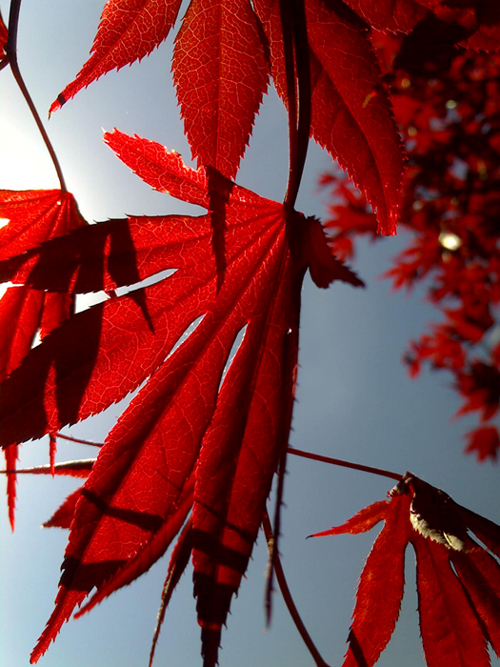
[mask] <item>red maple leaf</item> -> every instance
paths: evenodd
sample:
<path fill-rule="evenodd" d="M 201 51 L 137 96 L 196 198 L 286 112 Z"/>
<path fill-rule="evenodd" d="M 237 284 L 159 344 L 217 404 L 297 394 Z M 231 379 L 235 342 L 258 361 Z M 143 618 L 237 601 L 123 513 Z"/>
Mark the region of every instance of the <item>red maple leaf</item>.
<path fill-rule="evenodd" d="M 478 360 L 474 360 L 466 372 L 461 372 L 457 374 L 457 387 L 460 393 L 466 400 L 463 406 L 456 412 L 456 416 L 460 416 L 477 410 L 482 412 L 481 421 L 487 421 L 497 413 L 500 405 L 500 371 L 496 367 Z"/>
<path fill-rule="evenodd" d="M 4 59 L 6 55 L 5 48 L 7 42 L 8 36 L 8 32 L 2 17 L 1 12 L 0 13 L 0 63 Z"/>
<path fill-rule="evenodd" d="M 0 195 L 0 217 L 9 222 L 0 229 L 0 258 L 4 259 L 36 247 L 44 241 L 69 232 L 87 224 L 80 214 L 73 196 L 60 190 L 40 191 L 13 191 L 1 190 Z M 65 293 L 53 294 L 16 285 L 7 289 L 0 301 L 0 318 L 2 325 L 0 332 L 0 380 L 4 379 L 20 362 L 30 350 L 37 332 L 42 339 L 68 317 L 73 308 L 74 297 Z M 9 470 L 7 492 L 10 524 L 14 528 L 15 519 L 16 476 L 15 470 L 19 447 L 14 443 L 5 449 L 6 465 Z M 54 449 L 50 449 L 53 460 Z"/>
<path fill-rule="evenodd" d="M 342 667 L 372 667 L 389 641 L 396 624 L 404 591 L 404 560 L 407 544 L 411 543 L 415 551 L 417 564 L 417 586 L 421 635 L 427 663 L 431 667 L 446 667 L 459 664 L 465 667 L 486 667 L 490 664 L 486 642 L 500 655 L 500 567 L 495 557 L 500 557 L 500 527 L 454 502 L 448 495 L 407 472 L 389 494 L 390 499 L 369 506 L 342 525 L 315 535 L 319 536 L 366 532 L 381 521 L 385 523 L 371 550 L 360 578 L 349 637 L 349 648 Z M 484 548 L 472 537 L 472 533 L 483 543 Z"/>
<path fill-rule="evenodd" d="M 193 170 L 184 166 L 180 156 L 153 142 L 115 132 L 104 137 L 120 158 L 153 187 L 210 210 L 206 215 L 129 218 L 86 227 L 1 263 L 3 275 L 43 290 L 82 292 L 103 289 L 113 294 L 106 302 L 75 315 L 46 338 L 1 385 L 0 420 L 3 446 L 39 436 L 103 410 L 149 379 L 110 433 L 76 504 L 55 610 L 33 654 L 35 662 L 74 610 L 96 586 L 98 600 L 145 571 L 163 554 L 191 512 L 195 592 L 206 666 L 216 664 L 221 628 L 252 551 L 273 476 L 287 446 L 295 384 L 301 283 L 306 268 L 321 288 L 338 278 L 360 286 L 360 280 L 331 255 L 320 223 L 239 187 L 213 170 Z M 114 288 L 134 283 L 166 269 L 176 269 L 173 275 L 119 297 L 113 295 Z"/>
<path fill-rule="evenodd" d="M 50 107 L 50 114 L 58 109 L 81 90 L 104 74 L 114 69 L 119 69 L 151 53 L 167 36 L 176 19 L 181 2 L 181 0 L 108 0 L 103 11 L 98 31 L 91 49 L 91 56 L 77 75 L 74 81 L 67 86 Z"/>
<path fill-rule="evenodd" d="M 277 89 L 285 104 L 289 106 L 286 80 L 291 68 L 285 62 L 280 3 L 276 0 L 260 0 L 252 5 L 246 0 L 191 0 L 176 40 L 172 68 L 188 140 L 199 165 L 212 166 L 229 178 L 234 177 L 250 136 L 253 123 L 271 72 Z M 403 167 L 403 156 L 387 93 L 380 81 L 381 74 L 362 20 L 342 3 L 307 1 L 303 3 L 307 24 L 305 55 L 296 54 L 297 68 L 310 69 L 311 89 L 311 135 L 336 158 L 365 193 L 377 212 L 380 231 L 395 234 Z M 177 15 L 180 0 L 126 0 L 109 0 L 105 7 L 90 58 L 77 76 L 51 105 L 51 112 L 103 74 L 142 58 L 164 40 Z M 412 2 L 413 21 L 425 10 Z"/>
<path fill-rule="evenodd" d="M 493 426 L 482 426 L 466 434 L 468 442 L 466 449 L 466 453 L 475 453 L 480 461 L 490 459 L 496 461 L 500 447 L 500 439 L 497 427 Z"/>

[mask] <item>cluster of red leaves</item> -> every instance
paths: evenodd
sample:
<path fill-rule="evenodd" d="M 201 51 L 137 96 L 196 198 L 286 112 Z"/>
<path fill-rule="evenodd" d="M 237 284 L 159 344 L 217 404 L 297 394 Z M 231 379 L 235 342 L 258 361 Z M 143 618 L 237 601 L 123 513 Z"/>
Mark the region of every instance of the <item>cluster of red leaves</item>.
<path fill-rule="evenodd" d="M 110 434 L 77 502 L 55 610 L 32 658 L 36 660 L 74 609 L 96 586 L 98 601 L 146 570 L 164 553 L 192 511 L 189 523 L 199 621 L 202 626 L 206 664 L 215 664 L 220 633 L 233 593 L 237 591 L 261 522 L 273 475 L 288 443 L 296 370 L 300 291 L 305 268 L 322 288 L 338 278 L 360 286 L 360 281 L 330 253 L 320 223 L 243 189 L 214 171 L 188 169 L 176 153 L 168 153 L 161 145 L 115 132 L 104 138 L 123 160 L 151 186 L 210 210 L 209 215 L 132 218 L 91 225 L 0 262 L 2 278 L 26 286 L 18 289 L 59 296 L 103 290 L 110 294 L 108 301 L 72 317 L 37 346 L 1 385 L 0 425 L 4 446 L 58 431 L 63 426 L 106 409 L 151 376 Z M 117 298 L 113 291 L 174 267 L 173 275 Z M 238 335 L 244 334 L 235 356 L 230 355 Z M 176 349 L 176 345 L 195 323 L 197 327 Z M 17 222 L 16 211 L 9 210 L 10 221 Z M 38 217 L 31 233 L 38 231 Z"/>
<path fill-rule="evenodd" d="M 0 217 L 10 223 L 0 228 L 0 261 L 37 247 L 45 241 L 86 225 L 85 221 L 79 213 L 73 195 L 53 189 L 53 191 L 30 191 L 20 192 L 0 191 Z M 30 350 L 37 335 L 42 339 L 55 329 L 73 312 L 74 298 L 70 293 L 53 293 L 30 288 L 24 285 L 9 286 L 0 300 L 0 381 L 5 379 L 12 370 L 17 367 Z M 8 478 L 7 490 L 10 522 L 14 528 L 15 493 L 16 477 L 14 472 L 18 454 L 17 440 L 4 448 L 7 469 L 11 471 Z M 53 441 L 51 441 L 51 463 L 55 453 Z"/>
<path fill-rule="evenodd" d="M 447 667 L 452 664 L 467 667 L 488 667 L 490 663 L 486 641 L 500 658 L 500 565 L 495 557 L 500 557 L 500 526 L 455 503 L 448 495 L 407 472 L 402 479 L 389 493 L 389 500 L 377 502 L 365 508 L 342 525 L 314 535 L 314 537 L 347 533 L 356 534 L 366 532 L 383 520 L 384 525 L 371 550 L 360 578 L 349 637 L 349 647 L 342 667 L 372 667 L 391 638 L 398 618 L 404 591 L 404 562 L 406 548 L 410 542 L 416 554 L 418 607 L 422 640 L 427 664 L 431 667 Z M 472 537 L 472 533 L 482 542 L 483 547 Z"/>
<path fill-rule="evenodd" d="M 310 135 L 337 159 L 376 209 L 379 231 L 394 234 L 399 207 L 403 155 L 380 67 L 369 39 L 370 28 L 411 33 L 420 44 L 419 25 L 429 23 L 459 31 L 464 46 L 486 49 L 500 40 L 488 3 L 472 2 L 466 12 L 443 0 L 403 0 L 374 3 L 370 0 L 192 0 L 175 41 L 173 71 L 186 132 L 199 169 L 188 169 L 178 155 L 153 142 L 112 132 L 104 138 L 120 159 L 152 187 L 206 210 L 201 216 L 132 217 L 86 226 L 62 180 L 60 192 L 3 193 L 6 226 L 0 238 L 0 278 L 44 304 L 4 323 L 6 377 L 0 385 L 0 442 L 8 453 L 8 479 L 13 479 L 18 442 L 48 434 L 54 439 L 61 428 L 102 411 L 142 386 L 106 439 L 96 461 L 58 468 L 52 460 L 51 471 L 88 476 L 82 488 L 72 494 L 46 525 L 71 527 L 55 609 L 30 658 L 36 662 L 73 612 L 96 589 L 79 614 L 145 572 L 175 540 L 162 602 L 162 612 L 190 557 L 194 567 L 194 586 L 205 667 L 216 665 L 222 627 L 249 560 L 275 472 L 284 470 L 296 381 L 301 284 L 306 269 L 320 288 L 339 278 L 358 287 L 362 282 L 332 254 L 320 222 L 293 210 Z M 141 59 L 164 40 L 176 20 L 181 0 L 107 0 L 89 60 L 51 107 L 52 112 L 104 73 Z M 233 182 L 270 76 L 290 115 L 290 183 L 283 204 L 264 199 Z M 64 320 L 73 295 L 104 290 L 109 297 L 102 303 Z M 14 46 L 10 43 L 5 60 L 20 81 Z M 40 325 L 44 336 L 41 344 L 27 352 Z M 131 289 L 118 297 L 115 290 L 126 287 Z M 58 321 L 51 312 L 58 303 Z"/>
<path fill-rule="evenodd" d="M 396 119 L 405 139 L 409 159 L 404 188 L 401 223 L 413 233 L 408 246 L 395 260 L 393 267 L 384 275 L 392 279 L 394 288 L 410 288 L 424 279 L 428 287 L 428 298 L 441 312 L 442 322 L 430 325 L 432 330 L 411 343 L 405 358 L 411 377 L 417 376 L 424 361 L 434 368 L 448 370 L 454 375 L 456 388 L 465 401 L 457 415 L 476 411 L 484 424 L 497 415 L 500 405 L 500 344 L 498 340 L 498 306 L 500 299 L 500 115 L 498 109 L 500 97 L 500 56 L 476 54 L 443 48 L 439 59 L 412 60 L 413 47 L 405 40 L 394 43 L 377 34 L 375 41 L 384 57 L 395 58 L 392 88 L 392 99 Z M 345 182 L 326 175 L 322 181 L 332 186 L 336 200 L 331 208 L 332 218 L 324 224 L 333 231 L 332 247 L 338 255 L 346 258 L 354 255 L 353 239 L 362 233 L 376 238 L 374 220 L 361 197 L 353 192 Z M 476 453 L 480 460 L 496 458 L 500 442 L 496 426 L 488 424 L 469 433 L 467 451 Z"/>

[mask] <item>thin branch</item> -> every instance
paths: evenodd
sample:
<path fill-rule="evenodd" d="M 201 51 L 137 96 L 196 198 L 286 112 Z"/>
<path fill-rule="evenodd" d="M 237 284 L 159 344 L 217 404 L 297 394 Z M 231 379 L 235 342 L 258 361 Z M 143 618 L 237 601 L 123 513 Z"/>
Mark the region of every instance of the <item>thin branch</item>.
<path fill-rule="evenodd" d="M 76 443 L 83 444 L 96 447 L 102 447 L 105 443 L 100 443 L 77 438 L 57 432 L 55 435 L 58 438 L 64 439 Z"/>
<path fill-rule="evenodd" d="M 279 586 L 288 610 L 297 628 L 317 667 L 329 667 L 320 654 L 308 632 L 302 620 L 291 595 L 279 556 L 276 550 L 271 545 L 270 553 L 274 554 L 274 569 Z M 268 544 L 274 544 L 274 538 L 270 521 L 267 512 L 263 518 L 262 524 Z"/>
<path fill-rule="evenodd" d="M 298 188 L 296 182 L 296 168 L 298 149 L 298 134 L 297 130 L 298 124 L 297 93 L 297 89 L 294 58 L 294 38 L 293 21 L 288 0 L 280 0 L 280 13 L 282 32 L 285 67 L 288 120 L 289 138 L 289 171 L 288 182 L 284 200 L 285 205 L 293 208 L 297 194 Z"/>
<path fill-rule="evenodd" d="M 350 462 L 344 460 L 328 457 L 313 453 L 303 451 L 295 448 L 289 447 L 288 450 L 289 453 L 297 456 L 310 459 L 356 470 L 390 478 L 399 481 L 403 478 L 403 475 L 382 469 Z"/>
<path fill-rule="evenodd" d="M 308 149 L 311 118 L 311 92 L 309 51 L 304 0 L 282 0 L 280 5 L 284 47 L 289 118 L 290 170 L 284 204 L 290 208 L 294 208 L 302 177 Z"/>
<path fill-rule="evenodd" d="M 275 556 L 278 557 L 279 552 L 278 545 L 280 534 L 280 519 L 281 507 L 284 489 L 284 482 L 286 471 L 286 461 L 287 449 L 285 449 L 279 462 L 278 477 L 278 483 L 276 504 L 274 518 L 274 528 L 272 541 L 268 540 L 268 546 L 270 559 L 265 598 L 266 626 L 269 627 L 271 623 L 272 609 L 272 598 L 275 569 Z"/>
<path fill-rule="evenodd" d="M 60 187 L 63 192 L 67 192 L 67 188 L 59 161 L 26 85 L 20 71 L 17 58 L 17 43 L 19 16 L 21 4 L 21 0 L 12 0 L 10 10 L 8 32 L 8 40 L 5 47 L 6 59 L 10 65 L 15 80 L 30 110 L 50 156 L 58 177 Z"/>

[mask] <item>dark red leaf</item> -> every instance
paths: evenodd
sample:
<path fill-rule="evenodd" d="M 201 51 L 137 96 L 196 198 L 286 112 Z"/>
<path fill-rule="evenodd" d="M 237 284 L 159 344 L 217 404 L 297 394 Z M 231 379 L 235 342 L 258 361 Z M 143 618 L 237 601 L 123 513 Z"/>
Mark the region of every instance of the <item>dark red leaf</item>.
<path fill-rule="evenodd" d="M 162 593 L 160 610 L 159 610 L 156 628 L 154 633 L 150 655 L 149 667 L 152 667 L 156 647 L 166 610 L 174 590 L 182 575 L 189 561 L 192 549 L 192 526 L 191 521 L 188 521 L 180 535 L 172 552 L 167 575 L 164 585 Z"/>
<path fill-rule="evenodd" d="M 349 639 L 349 649 L 343 667 L 372 667 L 390 639 L 398 616 L 404 585 L 404 553 L 410 541 L 416 551 L 420 625 L 427 664 L 431 667 L 447 667 L 451 664 L 467 667 L 490 665 L 486 644 L 490 642 L 498 654 L 500 634 L 500 567 L 492 555 L 469 536 L 469 529 L 497 556 L 500 552 L 500 527 L 455 503 L 448 495 L 407 473 L 390 494 L 390 501 L 372 504 L 341 526 L 318 535 L 365 532 L 383 518 L 385 525 L 373 547 L 361 576 Z"/>
<path fill-rule="evenodd" d="M 500 448 L 500 439 L 497 427 L 493 426 L 483 426 L 470 432 L 465 436 L 468 440 L 468 444 L 465 451 L 468 453 L 474 453 L 480 462 L 487 460 L 487 459 L 496 460 L 498 455 L 498 451 Z"/>
<path fill-rule="evenodd" d="M 346 4 L 349 6 L 371 26 L 379 30 L 387 30 L 393 32 L 400 31 L 406 33 L 410 32 L 415 26 L 427 13 L 426 9 L 415 0 L 383 0 L 376 2 L 372 2 L 372 0 L 345 0 Z"/>
<path fill-rule="evenodd" d="M 349 634 L 349 648 L 344 663 L 344 667 L 354 667 L 358 665 L 373 665 L 386 646 L 394 630 L 400 610 L 404 589 L 404 557 L 408 539 L 408 529 L 407 520 L 408 504 L 406 498 L 400 497 L 397 508 L 391 507 L 387 501 L 378 502 L 362 510 L 354 517 L 341 526 L 313 535 L 320 536 L 347 533 L 355 534 L 368 531 L 381 520 L 385 521 L 384 527 L 374 544 L 360 578 L 352 623 Z M 387 566 L 390 562 L 391 575 L 387 577 Z"/>

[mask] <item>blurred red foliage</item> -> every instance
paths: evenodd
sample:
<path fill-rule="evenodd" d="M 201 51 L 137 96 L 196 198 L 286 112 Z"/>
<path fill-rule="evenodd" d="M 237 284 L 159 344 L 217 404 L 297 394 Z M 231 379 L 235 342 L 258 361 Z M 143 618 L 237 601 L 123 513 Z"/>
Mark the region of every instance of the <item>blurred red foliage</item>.
<path fill-rule="evenodd" d="M 452 43 L 438 46 L 431 57 L 418 57 L 410 38 L 399 38 L 376 33 L 373 42 L 390 88 L 395 117 L 406 146 L 408 157 L 404 188 L 401 223 L 412 234 L 407 248 L 395 258 L 393 265 L 384 275 L 392 280 L 394 289 L 410 288 L 426 278 L 427 298 L 441 311 L 441 322 L 429 324 L 430 331 L 411 341 L 404 358 L 411 376 L 416 378 L 424 361 L 435 369 L 446 369 L 454 375 L 454 386 L 464 401 L 456 416 L 476 411 L 482 423 L 487 423 L 467 435 L 467 452 L 475 452 L 480 460 L 495 459 L 500 446 L 498 430 L 491 420 L 498 414 L 500 397 L 500 329 L 498 304 L 500 300 L 500 55 L 466 52 Z M 377 240 L 375 218 L 363 198 L 342 175 L 329 173 L 323 176 L 322 184 L 330 189 L 333 200 L 325 227 L 330 231 L 332 250 L 343 259 L 354 256 L 356 238 L 363 234 Z"/>

